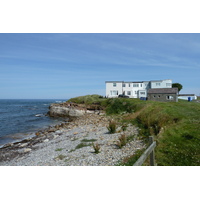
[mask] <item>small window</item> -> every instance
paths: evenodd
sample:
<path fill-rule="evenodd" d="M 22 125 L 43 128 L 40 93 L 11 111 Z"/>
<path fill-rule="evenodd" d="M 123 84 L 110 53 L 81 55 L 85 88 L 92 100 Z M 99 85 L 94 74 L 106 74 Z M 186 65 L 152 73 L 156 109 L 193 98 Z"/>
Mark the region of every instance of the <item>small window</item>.
<path fill-rule="evenodd" d="M 173 100 L 175 98 L 172 96 L 166 96 L 166 99 L 169 100 Z"/>
<path fill-rule="evenodd" d="M 139 84 L 133 84 L 133 87 L 139 87 Z"/>
<path fill-rule="evenodd" d="M 139 85 L 142 87 L 142 84 Z"/>
<path fill-rule="evenodd" d="M 126 85 L 127 84 L 123 83 L 123 87 L 126 87 Z"/>
<path fill-rule="evenodd" d="M 117 83 L 113 83 L 113 87 L 116 87 Z"/>
<path fill-rule="evenodd" d="M 141 95 L 145 95 L 145 92 L 140 92 Z"/>
<path fill-rule="evenodd" d="M 170 83 L 166 83 L 166 87 L 171 87 L 173 85 Z"/>
<path fill-rule="evenodd" d="M 156 98 L 156 95 L 155 95 L 152 97 Z"/>
<path fill-rule="evenodd" d="M 127 95 L 131 95 L 131 91 L 127 91 Z"/>
<path fill-rule="evenodd" d="M 113 95 L 118 95 L 118 91 L 116 90 L 110 91 L 111 92 L 111 96 L 112 95 L 115 96 Z"/>
<path fill-rule="evenodd" d="M 156 86 L 160 86 L 162 84 L 160 83 L 156 83 Z"/>
<path fill-rule="evenodd" d="M 131 84 L 129 82 L 129 87 L 131 87 Z"/>

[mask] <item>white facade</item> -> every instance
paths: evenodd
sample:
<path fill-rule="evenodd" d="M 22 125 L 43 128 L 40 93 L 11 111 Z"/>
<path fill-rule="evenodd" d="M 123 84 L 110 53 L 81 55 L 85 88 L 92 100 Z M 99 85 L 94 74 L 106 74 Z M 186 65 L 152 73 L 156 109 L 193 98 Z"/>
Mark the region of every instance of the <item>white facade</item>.
<path fill-rule="evenodd" d="M 148 89 L 153 88 L 172 88 L 172 80 L 170 79 L 165 79 L 167 80 L 149 81 L 142 81 L 134 82 L 116 81 L 106 81 L 106 97 L 110 98 L 114 98 L 119 96 L 117 95 L 123 94 L 128 96 L 131 98 L 136 98 L 147 97 L 147 93 Z"/>

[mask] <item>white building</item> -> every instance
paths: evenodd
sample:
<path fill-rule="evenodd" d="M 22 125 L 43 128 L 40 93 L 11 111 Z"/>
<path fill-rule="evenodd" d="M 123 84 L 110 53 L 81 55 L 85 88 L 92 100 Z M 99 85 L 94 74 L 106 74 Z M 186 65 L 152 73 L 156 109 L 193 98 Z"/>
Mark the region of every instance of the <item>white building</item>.
<path fill-rule="evenodd" d="M 165 80 L 146 81 L 127 82 L 123 81 L 106 81 L 106 97 L 110 98 L 114 98 L 121 94 L 129 96 L 131 98 L 136 98 L 147 97 L 147 93 L 148 89 L 157 88 L 172 88 L 172 81 L 171 79 L 167 79 Z"/>

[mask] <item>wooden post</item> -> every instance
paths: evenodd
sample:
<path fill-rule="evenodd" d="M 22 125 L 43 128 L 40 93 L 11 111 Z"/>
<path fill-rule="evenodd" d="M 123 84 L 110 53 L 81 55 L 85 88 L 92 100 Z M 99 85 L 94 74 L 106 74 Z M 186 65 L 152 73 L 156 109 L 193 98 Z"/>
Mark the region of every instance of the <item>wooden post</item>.
<path fill-rule="evenodd" d="M 155 157 L 154 148 L 150 154 L 150 166 L 155 166 Z M 153 136 L 150 136 L 149 139 L 149 145 L 151 145 L 154 141 Z"/>
<path fill-rule="evenodd" d="M 152 152 L 153 150 L 156 146 L 156 142 L 154 140 L 153 142 L 145 151 L 140 157 L 134 164 L 134 166 L 141 166 L 147 158 Z"/>

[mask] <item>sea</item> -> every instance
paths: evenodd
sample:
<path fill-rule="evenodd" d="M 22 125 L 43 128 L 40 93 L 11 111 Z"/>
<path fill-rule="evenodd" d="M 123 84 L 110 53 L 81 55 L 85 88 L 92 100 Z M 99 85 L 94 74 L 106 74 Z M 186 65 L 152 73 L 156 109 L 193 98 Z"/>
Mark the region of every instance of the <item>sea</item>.
<path fill-rule="evenodd" d="M 53 118 L 46 115 L 49 110 L 50 104 L 55 103 L 59 103 L 67 101 L 62 99 L 0 99 L 0 147 L 4 146 L 5 144 L 19 141 L 34 136 L 38 130 L 42 130 L 51 126 L 61 123 L 64 120 L 61 118 Z"/>

